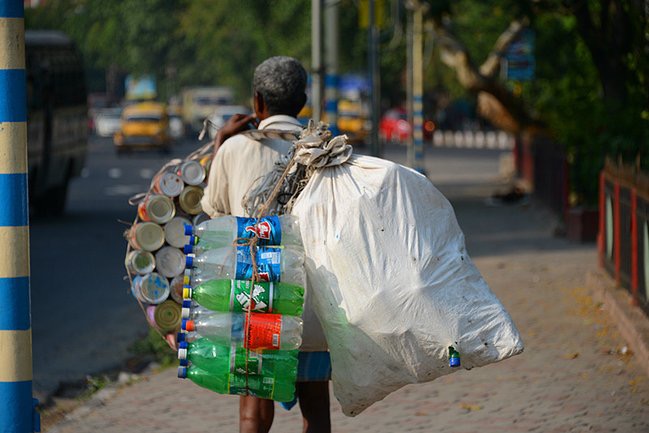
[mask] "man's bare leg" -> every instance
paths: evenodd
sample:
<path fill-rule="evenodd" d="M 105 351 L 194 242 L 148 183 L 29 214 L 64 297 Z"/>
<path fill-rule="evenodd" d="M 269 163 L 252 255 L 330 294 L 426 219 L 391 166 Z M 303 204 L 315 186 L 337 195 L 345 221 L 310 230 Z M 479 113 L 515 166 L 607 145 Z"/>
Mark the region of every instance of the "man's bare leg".
<path fill-rule="evenodd" d="M 274 417 L 274 401 L 250 396 L 241 396 L 239 413 L 240 419 L 240 433 L 268 433 L 272 425 Z"/>
<path fill-rule="evenodd" d="M 299 403 L 303 418 L 303 433 L 331 433 L 330 407 L 329 390 L 329 382 L 324 381 L 322 382 L 300 382 L 296 384 L 296 389 Z"/>

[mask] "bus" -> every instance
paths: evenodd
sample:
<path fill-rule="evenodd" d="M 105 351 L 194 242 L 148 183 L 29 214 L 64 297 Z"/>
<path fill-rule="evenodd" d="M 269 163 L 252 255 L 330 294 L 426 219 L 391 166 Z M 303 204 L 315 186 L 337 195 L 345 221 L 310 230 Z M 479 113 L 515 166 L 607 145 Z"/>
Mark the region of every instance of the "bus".
<path fill-rule="evenodd" d="M 64 211 L 69 183 L 72 178 L 79 176 L 84 165 L 88 146 L 87 105 L 87 97 L 82 59 L 73 42 L 63 32 L 46 30 L 30 30 L 25 32 L 28 119 L 27 123 L 28 139 L 28 165 L 30 201 L 33 209 L 37 215 L 60 215 Z"/>

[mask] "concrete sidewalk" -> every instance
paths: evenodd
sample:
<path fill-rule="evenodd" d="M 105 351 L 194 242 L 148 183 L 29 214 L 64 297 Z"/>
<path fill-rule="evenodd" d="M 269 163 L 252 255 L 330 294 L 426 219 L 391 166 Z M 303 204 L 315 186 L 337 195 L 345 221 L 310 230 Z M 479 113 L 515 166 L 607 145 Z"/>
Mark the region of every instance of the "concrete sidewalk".
<path fill-rule="evenodd" d="M 596 250 L 593 245 L 581 246 L 553 237 L 553 217 L 536 206 L 487 206 L 484 201 L 498 185 L 492 171 L 468 170 L 461 160 L 437 160 L 430 158 L 427 169 L 430 177 L 454 205 L 460 224 L 465 232 L 469 253 L 489 284 L 511 314 L 527 345 L 523 354 L 497 364 L 445 376 L 430 383 L 408 386 L 392 394 L 355 418 L 344 417 L 334 397 L 331 404 L 333 432 L 443 432 L 447 433 L 496 432 L 602 432 L 643 433 L 649 431 L 649 379 L 602 305 L 593 301 L 592 290 L 585 286 L 586 275 L 597 268 Z M 238 397 L 218 395 L 176 378 L 175 368 L 142 377 L 134 384 L 106 389 L 48 431 L 62 433 L 155 433 L 234 432 L 238 430 Z M 301 419 L 297 408 L 289 412 L 277 407 L 273 432 L 301 432 Z M 449 164 L 457 164 L 457 170 L 448 170 Z M 443 171 L 454 175 L 435 176 Z"/>

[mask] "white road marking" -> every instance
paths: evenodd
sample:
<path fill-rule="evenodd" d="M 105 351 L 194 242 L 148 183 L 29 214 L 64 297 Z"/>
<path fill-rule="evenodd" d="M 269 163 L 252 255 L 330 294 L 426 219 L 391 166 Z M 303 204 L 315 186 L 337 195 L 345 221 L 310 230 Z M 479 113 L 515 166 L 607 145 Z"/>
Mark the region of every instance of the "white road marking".
<path fill-rule="evenodd" d="M 139 170 L 139 174 L 140 178 L 147 180 L 152 178 L 154 174 L 154 170 L 146 168 Z"/>
<path fill-rule="evenodd" d="M 108 170 L 108 176 L 113 179 L 117 179 L 121 178 L 122 174 L 122 170 L 119 168 L 112 168 Z"/>
<path fill-rule="evenodd" d="M 104 188 L 104 195 L 109 196 L 130 196 L 143 191 L 142 185 L 115 185 L 108 187 Z"/>

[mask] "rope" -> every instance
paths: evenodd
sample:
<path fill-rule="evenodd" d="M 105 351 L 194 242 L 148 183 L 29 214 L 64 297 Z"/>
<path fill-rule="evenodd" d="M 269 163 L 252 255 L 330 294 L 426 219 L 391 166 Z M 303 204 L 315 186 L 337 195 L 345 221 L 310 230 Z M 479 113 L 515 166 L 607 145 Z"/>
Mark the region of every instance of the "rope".
<path fill-rule="evenodd" d="M 346 135 L 337 136 L 332 139 L 327 124 L 321 122 L 317 125 L 311 120 L 291 149 L 286 157 L 279 158 L 271 172 L 255 181 L 242 200 L 242 206 L 251 215 L 261 216 L 271 214 L 290 213 L 293 205 L 315 171 L 324 168 L 344 164 L 351 157 L 353 150 L 352 146 L 348 144 Z M 288 198 L 280 201 L 279 196 Z"/>

